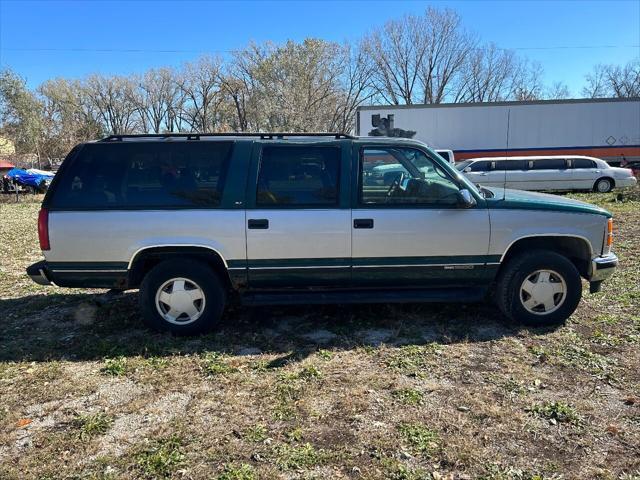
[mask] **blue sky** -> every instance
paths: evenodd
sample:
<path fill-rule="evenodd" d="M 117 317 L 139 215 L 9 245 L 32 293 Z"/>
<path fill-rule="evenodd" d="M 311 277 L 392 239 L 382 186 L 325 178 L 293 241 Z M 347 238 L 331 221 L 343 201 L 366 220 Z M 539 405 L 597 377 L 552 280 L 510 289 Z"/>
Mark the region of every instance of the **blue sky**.
<path fill-rule="evenodd" d="M 640 55 L 640 1 L 508 2 L 482 1 L 402 2 L 385 1 L 311 2 L 282 1 L 274 2 L 179 2 L 175 1 L 141 2 L 20 1 L 0 0 L 0 66 L 8 66 L 27 78 L 29 85 L 34 86 L 51 77 L 81 77 L 93 72 L 126 74 L 164 65 L 178 65 L 207 52 L 224 54 L 230 50 L 241 48 L 249 42 L 297 40 L 312 36 L 334 41 L 354 40 L 387 20 L 408 13 L 420 13 L 429 5 L 454 8 L 462 16 L 464 25 L 485 40 L 494 42 L 501 47 L 518 49 L 519 53 L 541 63 L 545 71 L 545 82 L 561 81 L 567 84 L 574 95 L 579 93 L 587 73 L 598 63 L 624 63 Z"/>

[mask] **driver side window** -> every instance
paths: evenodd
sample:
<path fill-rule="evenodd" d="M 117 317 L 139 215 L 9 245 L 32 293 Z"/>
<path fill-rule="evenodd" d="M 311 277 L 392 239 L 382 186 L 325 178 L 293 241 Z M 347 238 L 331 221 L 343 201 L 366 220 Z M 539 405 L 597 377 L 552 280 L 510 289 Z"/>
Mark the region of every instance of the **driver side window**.
<path fill-rule="evenodd" d="M 368 147 L 361 150 L 360 168 L 359 199 L 360 205 L 414 205 L 437 206 L 457 206 L 459 188 L 450 178 L 446 172 L 420 150 L 404 147 Z"/>

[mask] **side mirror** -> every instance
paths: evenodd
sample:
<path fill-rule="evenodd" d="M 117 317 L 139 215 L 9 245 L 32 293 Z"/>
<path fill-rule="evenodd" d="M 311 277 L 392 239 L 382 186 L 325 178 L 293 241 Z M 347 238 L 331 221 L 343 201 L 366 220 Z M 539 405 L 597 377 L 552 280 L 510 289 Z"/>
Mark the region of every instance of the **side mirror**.
<path fill-rule="evenodd" d="M 468 173 L 471 172 L 471 167 L 466 167 L 463 171 L 464 173 Z"/>
<path fill-rule="evenodd" d="M 461 189 L 458 193 L 458 203 L 461 207 L 466 208 L 470 208 L 476 206 L 477 202 L 469 190 L 465 189 Z"/>

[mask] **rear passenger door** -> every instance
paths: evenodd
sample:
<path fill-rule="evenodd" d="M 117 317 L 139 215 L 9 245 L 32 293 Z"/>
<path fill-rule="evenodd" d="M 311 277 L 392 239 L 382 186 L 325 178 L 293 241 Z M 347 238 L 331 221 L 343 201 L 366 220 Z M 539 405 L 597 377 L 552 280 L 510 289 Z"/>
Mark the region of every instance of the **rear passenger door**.
<path fill-rule="evenodd" d="M 571 166 L 570 170 L 572 181 L 572 188 L 590 190 L 592 189 L 598 176 L 599 171 L 596 164 L 593 160 L 582 158 L 570 158 Z"/>
<path fill-rule="evenodd" d="M 350 280 L 351 242 L 349 188 L 348 148 L 344 148 L 344 142 L 318 143 L 274 143 L 256 143 L 247 189 L 246 235 L 249 284 L 251 288 L 334 286 L 346 285 Z"/>

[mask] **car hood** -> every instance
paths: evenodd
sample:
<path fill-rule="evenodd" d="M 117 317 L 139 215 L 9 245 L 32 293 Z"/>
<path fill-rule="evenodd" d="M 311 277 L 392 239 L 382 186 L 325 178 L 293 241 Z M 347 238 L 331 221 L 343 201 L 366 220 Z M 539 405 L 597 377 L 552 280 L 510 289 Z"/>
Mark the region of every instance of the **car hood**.
<path fill-rule="evenodd" d="M 484 187 L 491 191 L 495 196 L 486 200 L 488 208 L 520 209 L 525 210 L 546 210 L 570 213 L 585 213 L 601 215 L 608 217 L 613 215 L 606 210 L 595 205 L 557 195 L 535 192 L 498 188 L 491 187 L 491 188 Z"/>

